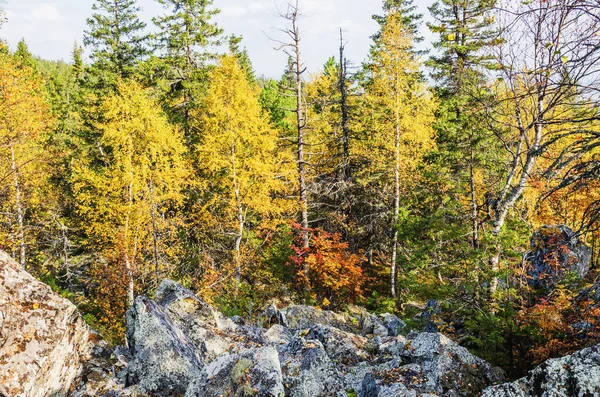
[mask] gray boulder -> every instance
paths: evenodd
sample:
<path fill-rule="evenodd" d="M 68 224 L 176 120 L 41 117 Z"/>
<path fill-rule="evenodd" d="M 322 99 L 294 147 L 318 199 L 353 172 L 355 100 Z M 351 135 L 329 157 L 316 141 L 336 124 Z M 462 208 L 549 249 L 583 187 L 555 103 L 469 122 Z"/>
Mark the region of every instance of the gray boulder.
<path fill-rule="evenodd" d="M 283 319 L 282 325 L 294 330 L 306 329 L 311 327 L 316 324 L 326 325 L 334 327 L 346 332 L 356 333 L 364 336 L 372 334 L 380 336 L 387 336 L 398 331 L 394 329 L 390 331 L 384 320 L 361 307 L 350 305 L 345 313 L 339 313 L 328 310 L 319 309 L 311 306 L 299 305 L 292 305 L 279 311 L 280 315 Z M 396 324 L 401 326 L 400 322 Z M 393 321 L 391 317 L 389 319 Z"/>
<path fill-rule="evenodd" d="M 62 396 L 74 390 L 77 395 L 85 396 L 88 390 L 99 395 L 109 390 L 119 388 L 110 372 L 111 366 L 109 362 L 110 351 L 101 338 L 88 327 L 73 304 L 52 291 L 48 286 L 38 281 L 4 252 L 0 250 L 0 396 L 23 397 L 31 397 L 55 395 Z M 89 379 L 89 389 L 83 384 Z"/>
<path fill-rule="evenodd" d="M 299 305 L 293 305 L 281 310 L 285 318 L 287 327 L 294 330 L 306 329 L 316 324 L 329 325 L 347 332 L 353 332 L 360 331 L 360 323 L 358 319 L 342 314 L 327 310 L 322 310 L 311 306 Z"/>
<path fill-rule="evenodd" d="M 504 380 L 504 375 L 501 370 L 493 367 L 485 361 L 469 353 L 467 349 L 459 345 L 440 333 L 424 333 L 409 334 L 404 349 L 400 354 L 404 362 L 417 365 L 420 369 L 419 373 L 423 375 L 423 379 L 416 384 L 414 388 L 422 392 L 443 395 L 466 396 L 475 395 L 490 384 L 496 384 Z"/>
<path fill-rule="evenodd" d="M 411 333 L 406 339 L 400 336 L 392 339 L 381 345 L 380 358 L 392 357 L 388 361 L 378 364 L 361 363 L 349 370 L 345 378 L 346 389 L 356 391 L 360 396 L 371 397 L 400 395 L 405 396 L 442 395 L 447 396 L 469 396 L 476 395 L 488 385 L 499 383 L 504 379 L 501 370 L 495 369 L 488 363 L 472 355 L 465 349 L 439 333 Z"/>
<path fill-rule="evenodd" d="M 413 397 L 417 397 L 417 392 L 413 390 L 409 390 L 403 383 L 387 383 L 382 379 L 367 372 L 361 385 L 361 392 L 359 393 L 359 397 L 385 397 L 392 396 Z M 420 397 L 423 394 L 419 394 Z"/>
<path fill-rule="evenodd" d="M 146 297 L 138 297 L 133 305 L 127 312 L 126 319 L 127 329 L 126 336 L 132 360 L 127 367 L 127 385 L 137 385 L 141 393 L 159 396 L 181 396 L 185 393 L 191 381 L 199 375 L 202 365 L 193 344 L 181 330 L 174 325 L 170 317 L 163 308 Z"/>
<path fill-rule="evenodd" d="M 273 301 L 266 310 L 262 313 L 262 317 L 264 321 L 267 326 L 274 324 L 285 326 L 287 327 L 285 313 L 279 310 Z"/>
<path fill-rule="evenodd" d="M 406 324 L 396 316 L 392 314 L 388 313 L 384 313 L 379 316 L 381 320 L 387 331 L 387 336 L 398 336 L 406 326 Z"/>
<path fill-rule="evenodd" d="M 200 299 L 195 294 L 174 281 L 165 280 L 160 285 L 155 296 L 157 303 L 168 315 L 174 327 L 181 331 L 192 344 L 197 355 L 205 361 L 209 361 L 228 351 L 234 343 L 233 336 L 241 327 L 229 319 L 225 318 L 222 314 Z"/>
<path fill-rule="evenodd" d="M 362 361 L 367 361 L 370 357 L 369 350 L 373 351 L 375 347 L 373 343 L 363 336 L 343 331 L 331 326 L 325 325 L 315 325 L 310 329 L 306 335 L 307 340 L 317 340 L 321 342 L 329 357 L 337 363 L 348 365 L 352 365 Z"/>
<path fill-rule="evenodd" d="M 317 340 L 307 340 L 302 337 L 295 337 L 290 343 L 281 349 L 279 355 L 281 364 L 286 397 L 324 397 L 335 396 L 346 397 L 342 373 L 331 360 L 321 342 Z"/>
<path fill-rule="evenodd" d="M 487 388 L 482 392 L 482 397 L 522 397 L 537 396 L 560 397 L 583 397 L 600 395 L 600 344 L 567 356 L 546 361 L 536 368 L 529 372 L 527 376 L 516 381 Z"/>
<path fill-rule="evenodd" d="M 557 225 L 555 226 L 544 226 L 533 234 L 530 243 L 530 250 L 525 256 L 528 283 L 537 288 L 550 288 L 558 281 L 562 279 L 567 272 L 572 272 L 581 279 L 589 273 L 592 250 L 580 241 L 578 235 L 565 225 Z"/>
<path fill-rule="evenodd" d="M 235 354 L 225 353 L 204 367 L 201 374 L 195 378 L 184 397 L 217 397 L 229 395 L 241 397 L 251 396 L 272 397 L 284 397 L 283 379 L 279 360 L 278 353 L 273 347 L 250 348 Z"/>
<path fill-rule="evenodd" d="M 292 335 L 290 331 L 285 327 L 279 324 L 275 324 L 265 332 L 265 337 L 268 343 L 279 345 L 277 344 L 285 344 L 289 343 L 292 339 Z"/>
<path fill-rule="evenodd" d="M 425 324 L 424 331 L 426 332 L 433 333 L 438 332 L 441 321 L 441 317 L 442 311 L 441 306 L 438 301 L 434 299 L 430 299 L 427 303 L 425 307 L 420 316 L 421 321 Z"/>

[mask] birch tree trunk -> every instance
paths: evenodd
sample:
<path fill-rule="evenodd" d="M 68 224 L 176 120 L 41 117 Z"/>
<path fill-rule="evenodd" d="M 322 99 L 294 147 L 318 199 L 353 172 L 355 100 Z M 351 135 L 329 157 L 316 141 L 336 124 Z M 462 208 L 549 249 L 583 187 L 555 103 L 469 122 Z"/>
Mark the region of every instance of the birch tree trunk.
<path fill-rule="evenodd" d="M 17 216 L 17 237 L 19 245 L 19 263 L 24 268 L 26 264 L 26 245 L 25 238 L 24 215 L 24 211 L 22 199 L 22 193 L 20 179 L 20 173 L 16 158 L 14 146 L 10 145 L 11 155 L 11 169 L 13 174 L 13 178 L 15 191 L 15 204 Z"/>
<path fill-rule="evenodd" d="M 396 298 L 397 294 L 396 288 L 397 280 L 397 268 L 398 246 L 398 217 L 400 206 L 400 133 L 400 117 L 397 103 L 395 118 L 395 146 L 394 183 L 394 199 L 392 223 L 392 231 L 393 235 L 392 240 L 392 251 L 390 267 L 390 290 L 392 297 Z"/>

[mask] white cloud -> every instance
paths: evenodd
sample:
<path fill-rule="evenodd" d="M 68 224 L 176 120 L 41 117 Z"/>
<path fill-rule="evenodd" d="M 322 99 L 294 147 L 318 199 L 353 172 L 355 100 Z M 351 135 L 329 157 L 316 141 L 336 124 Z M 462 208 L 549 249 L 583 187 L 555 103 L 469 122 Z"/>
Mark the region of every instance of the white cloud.
<path fill-rule="evenodd" d="M 221 14 L 226 17 L 239 18 L 242 16 L 247 15 L 248 11 L 245 7 L 239 5 L 233 4 L 232 5 L 222 6 L 221 9 Z"/>
<path fill-rule="evenodd" d="M 55 3 L 44 3 L 32 9 L 31 12 L 33 19 L 44 21 L 56 21 L 61 20 L 61 15 L 57 8 Z"/>
<path fill-rule="evenodd" d="M 270 10 L 274 8 L 274 4 L 272 2 L 264 1 L 255 1 L 251 3 L 248 6 L 250 10 L 254 12 L 258 12 Z"/>
<path fill-rule="evenodd" d="M 311 16 L 311 14 L 318 14 L 323 15 L 324 12 L 334 11 L 335 7 L 334 2 L 327 0 L 304 0 L 300 5 L 300 12 L 308 16 Z"/>

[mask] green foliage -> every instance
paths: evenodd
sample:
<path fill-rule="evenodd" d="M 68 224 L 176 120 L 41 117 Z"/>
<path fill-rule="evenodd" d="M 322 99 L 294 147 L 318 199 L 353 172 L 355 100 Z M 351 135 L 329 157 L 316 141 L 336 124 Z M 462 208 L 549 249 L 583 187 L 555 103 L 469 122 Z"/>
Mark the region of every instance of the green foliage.
<path fill-rule="evenodd" d="M 223 30 L 212 20 L 221 11 L 211 8 L 213 0 L 158 0 L 170 13 L 153 18 L 153 22 L 159 31 L 156 37 L 157 43 L 157 57 L 152 60 L 153 64 L 148 65 L 153 75 L 152 82 L 164 90 L 164 96 L 165 108 L 171 119 L 182 127 L 187 140 L 195 143 L 195 137 L 190 127 L 192 110 L 199 107 L 206 85 L 206 74 L 210 66 L 210 61 L 217 58 L 218 54 L 214 53 L 214 48 L 222 44 L 223 36 Z"/>
<path fill-rule="evenodd" d="M 369 310 L 375 313 L 392 313 L 396 312 L 396 301 L 388 296 L 384 295 L 382 296 L 378 291 L 373 291 L 371 295 L 365 298 L 362 298 L 358 303 L 363 306 Z"/>
<path fill-rule="evenodd" d="M 93 63 L 93 70 L 102 84 L 113 85 L 117 78 L 125 79 L 133 76 L 138 63 L 148 55 L 149 51 L 147 44 L 148 37 L 144 34 L 145 24 L 139 17 L 140 8 L 136 4 L 136 0 L 96 0 L 92 7 L 94 14 L 87 20 L 88 28 L 84 37 L 84 44 L 91 49 L 90 57 Z"/>
<path fill-rule="evenodd" d="M 584 158 L 594 165 L 598 153 L 593 142 L 578 135 L 599 129 L 591 96 L 582 101 L 577 89 L 558 91 L 574 102 L 552 110 L 562 116 L 543 126 L 554 131 L 579 131 L 548 150 L 526 151 L 510 156 L 521 145 L 528 146 L 536 119 L 526 134 L 515 137 L 518 104 L 523 118 L 535 116 L 536 85 L 527 86 L 530 76 L 565 77 L 575 58 L 558 51 L 549 55 L 556 61 L 550 69 L 520 71 L 524 82 L 494 79 L 500 64 L 490 56 L 503 41 L 494 18 L 494 0 L 438 0 L 430 7 L 436 52 L 428 61 L 434 86 L 424 79 L 418 44 L 421 17 L 413 0 L 384 0 L 369 59 L 357 73 L 349 73 L 345 59 L 329 58 L 322 69 L 301 83 L 307 125 L 304 132 L 311 243 L 306 249 L 291 221 L 297 218 L 295 197 L 298 169 L 294 60 L 290 58 L 279 79 L 257 78 L 240 37 L 226 34 L 215 22 L 218 11 L 211 0 L 158 0 L 165 11 L 153 19 L 156 32 L 148 37 L 135 0 L 95 0 L 84 42 L 92 64 L 86 65 L 83 48 L 75 43 L 70 63 L 35 59 L 22 39 L 13 53 L 0 43 L 0 203 L 0 244 L 59 294 L 75 302 L 85 314 L 84 319 L 113 344 L 123 341 L 125 313 L 135 294 L 153 294 L 161 278 L 170 276 L 229 314 L 253 319 L 271 301 L 315 304 L 327 308 L 342 308 L 354 301 L 377 313 L 394 312 L 407 319 L 408 329 L 422 330 L 429 320 L 419 317 L 426 301 L 436 298 L 444 310 L 435 318 L 441 330 L 481 356 L 519 376 L 532 363 L 573 350 L 595 338 L 600 309 L 594 299 L 575 299 L 586 282 L 570 271 L 550 288 L 535 291 L 528 288 L 522 260 L 533 228 L 545 223 L 578 223 L 584 204 L 598 203 L 598 180 L 579 179 L 577 173 L 566 182 L 578 184 L 577 194 L 554 195 L 539 203 L 548 186 L 563 185 L 564 174 L 549 182 L 543 172 L 555 158 Z M 530 154 L 541 157 L 500 231 L 492 232 L 498 192 L 515 157 L 520 163 Z M 396 298 L 390 296 L 390 270 L 396 267 Z M 489 261 L 499 253 L 500 265 L 492 268 Z M 512 103 L 509 87 L 516 92 L 519 104 Z M 228 43 L 230 56 L 217 54 Z M 583 116 L 584 124 L 572 123 L 570 118 Z M 587 235 L 597 246 L 598 232 Z M 583 330 L 567 325 L 583 323 Z M 549 51 L 553 42 L 539 47 Z"/>

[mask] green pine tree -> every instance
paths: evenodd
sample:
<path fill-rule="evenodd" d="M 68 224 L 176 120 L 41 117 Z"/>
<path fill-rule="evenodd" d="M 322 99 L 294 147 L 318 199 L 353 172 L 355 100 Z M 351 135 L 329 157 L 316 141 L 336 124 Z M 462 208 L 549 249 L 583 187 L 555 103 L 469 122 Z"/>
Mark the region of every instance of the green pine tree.
<path fill-rule="evenodd" d="M 436 126 L 438 149 L 438 160 L 443 167 L 447 167 L 454 183 L 454 192 L 457 198 L 463 205 L 464 211 L 461 215 L 464 224 L 470 224 L 468 241 L 474 249 L 478 249 L 480 240 L 481 213 L 485 203 L 483 188 L 492 180 L 495 147 L 496 141 L 488 131 L 485 116 L 479 109 L 478 103 L 487 95 L 485 70 L 495 67 L 492 59 L 486 54 L 490 48 L 499 44 L 498 33 L 494 28 L 494 19 L 491 12 L 496 0 L 438 0 L 429 9 L 435 21 L 427 24 L 431 31 L 439 36 L 439 40 L 433 44 L 440 54 L 431 57 L 428 63 L 432 70 L 432 76 L 436 83 L 436 90 L 441 102 L 438 110 Z"/>
<path fill-rule="evenodd" d="M 75 41 L 71 55 L 72 55 L 73 76 L 77 79 L 82 78 L 85 66 L 83 59 L 83 48 Z"/>
<path fill-rule="evenodd" d="M 138 14 L 140 10 L 135 0 L 96 0 L 92 8 L 94 12 L 91 17 L 87 19 L 88 29 L 84 35 L 84 44 L 92 50 L 90 55 L 95 72 L 100 75 L 100 79 L 110 84 L 115 82 L 117 77 L 124 79 L 131 77 L 135 74 L 138 63 L 150 53 L 147 46 L 148 37 L 144 32 L 146 24 L 140 20 Z"/>
<path fill-rule="evenodd" d="M 199 105 L 202 92 L 205 88 L 202 83 L 206 81 L 206 74 L 208 66 L 208 61 L 215 59 L 217 55 L 214 51 L 214 47 L 222 43 L 223 35 L 223 30 L 211 19 L 221 11 L 211 8 L 213 0 L 157 0 L 166 8 L 172 11 L 168 14 L 153 19 L 154 23 L 160 30 L 157 35 L 158 47 L 161 53 L 161 69 L 163 73 L 163 81 L 158 84 L 164 86 L 171 97 L 169 101 L 171 118 L 183 127 L 187 141 L 191 140 L 190 111 Z"/>
<path fill-rule="evenodd" d="M 29 50 L 28 45 L 23 37 L 17 44 L 17 48 L 14 54 L 15 61 L 19 66 L 24 67 L 35 69 L 35 64 L 36 64 L 35 60 L 33 56 Z"/>
<path fill-rule="evenodd" d="M 229 50 L 231 54 L 235 57 L 240 67 L 244 72 L 248 81 L 252 83 L 256 82 L 256 76 L 254 71 L 253 66 L 246 48 L 241 49 L 240 44 L 243 38 L 241 36 L 231 35 L 229 38 Z"/>
<path fill-rule="evenodd" d="M 382 7 L 384 12 L 383 15 L 373 15 L 373 19 L 380 25 L 380 31 L 373 36 L 373 40 L 377 43 L 380 37 L 381 31 L 386 23 L 387 17 L 390 13 L 398 13 L 401 17 L 402 24 L 409 30 L 413 37 L 413 43 L 418 43 L 424 40 L 424 39 L 419 33 L 420 26 L 424 15 L 418 12 L 418 7 L 414 4 L 414 0 L 383 0 L 383 4 Z"/>

